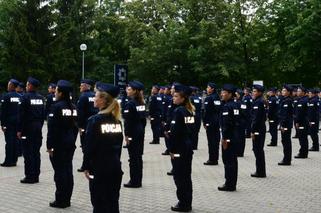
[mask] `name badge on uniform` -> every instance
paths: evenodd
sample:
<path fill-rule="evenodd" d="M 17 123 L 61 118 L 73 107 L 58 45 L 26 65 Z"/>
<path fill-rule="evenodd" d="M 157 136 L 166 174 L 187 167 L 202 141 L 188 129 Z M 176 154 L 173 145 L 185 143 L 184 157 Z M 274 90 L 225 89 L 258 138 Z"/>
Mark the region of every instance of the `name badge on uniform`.
<path fill-rule="evenodd" d="M 161 97 L 157 97 L 158 102 L 159 101 L 162 101 L 162 98 Z"/>
<path fill-rule="evenodd" d="M 234 115 L 239 115 L 239 110 L 238 109 L 234 109 L 234 111 L 233 109 Z"/>
<path fill-rule="evenodd" d="M 254 106 L 253 109 L 258 109 L 258 106 Z"/>
<path fill-rule="evenodd" d="M 307 106 L 311 107 L 315 105 L 314 104 L 310 104 Z"/>
<path fill-rule="evenodd" d="M 195 103 L 200 103 L 200 100 L 195 99 L 194 102 Z"/>
<path fill-rule="evenodd" d="M 184 117 L 185 121 L 185 124 L 191 124 L 195 123 L 195 120 L 193 116 L 187 116 L 189 117 Z"/>
<path fill-rule="evenodd" d="M 302 107 L 302 104 L 298 104 L 298 107 Z"/>
<path fill-rule="evenodd" d="M 124 110 L 124 113 L 128 113 L 130 111 L 128 110 Z"/>
<path fill-rule="evenodd" d="M 203 103 L 206 105 L 209 103 L 207 102 Z"/>
<path fill-rule="evenodd" d="M 169 105 L 168 108 L 171 108 L 173 106 Z"/>
<path fill-rule="evenodd" d="M 94 102 L 95 98 L 93 97 L 89 97 L 88 100 L 90 102 Z"/>
<path fill-rule="evenodd" d="M 31 99 L 30 102 L 31 105 L 43 105 L 43 100 L 41 99 Z"/>
<path fill-rule="evenodd" d="M 177 121 L 173 120 L 172 119 L 171 124 L 175 124 L 176 122 Z"/>
<path fill-rule="evenodd" d="M 225 115 L 223 116 L 230 114 L 227 112 L 223 112 L 222 115 Z"/>
<path fill-rule="evenodd" d="M 287 107 L 288 107 L 287 103 L 286 105 L 282 106 L 286 108 Z"/>
<path fill-rule="evenodd" d="M 139 105 L 141 106 L 136 106 L 136 110 L 140 112 L 145 111 L 145 105 Z"/>
<path fill-rule="evenodd" d="M 55 102 L 56 101 L 56 97 L 54 97 L 51 99 Z"/>
<path fill-rule="evenodd" d="M 244 104 L 242 104 L 241 107 L 241 109 L 247 109 L 247 106 Z"/>
<path fill-rule="evenodd" d="M 10 98 L 10 102 L 13 103 L 15 102 L 18 103 L 20 102 L 19 98 L 15 97 L 11 97 L 13 98 Z"/>
<path fill-rule="evenodd" d="M 269 103 L 272 103 L 272 101 L 269 101 Z"/>
<path fill-rule="evenodd" d="M 214 105 L 218 105 L 216 106 L 221 105 L 221 102 L 219 101 L 214 101 Z"/>
<path fill-rule="evenodd" d="M 102 134 L 115 133 L 120 133 L 122 132 L 121 125 L 119 124 L 102 124 L 101 127 L 101 132 Z"/>

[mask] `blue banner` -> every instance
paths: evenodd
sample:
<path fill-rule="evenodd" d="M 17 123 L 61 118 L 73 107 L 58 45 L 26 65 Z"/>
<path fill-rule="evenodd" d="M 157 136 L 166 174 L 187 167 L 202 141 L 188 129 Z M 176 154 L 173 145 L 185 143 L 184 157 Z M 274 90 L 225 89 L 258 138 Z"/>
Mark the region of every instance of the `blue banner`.
<path fill-rule="evenodd" d="M 116 64 L 114 68 L 114 85 L 119 87 L 121 91 L 121 93 L 125 92 L 126 86 L 128 83 L 128 67 L 129 66 L 125 65 Z"/>

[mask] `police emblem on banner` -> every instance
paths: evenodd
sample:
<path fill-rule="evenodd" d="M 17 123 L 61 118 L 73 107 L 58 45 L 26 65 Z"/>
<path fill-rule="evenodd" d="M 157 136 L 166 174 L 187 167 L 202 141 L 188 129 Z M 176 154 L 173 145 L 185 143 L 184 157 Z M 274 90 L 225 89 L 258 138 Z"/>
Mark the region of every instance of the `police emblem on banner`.
<path fill-rule="evenodd" d="M 114 84 L 120 88 L 121 93 L 123 93 L 125 90 L 128 83 L 128 67 L 129 66 L 125 65 L 116 64 L 114 68 Z"/>

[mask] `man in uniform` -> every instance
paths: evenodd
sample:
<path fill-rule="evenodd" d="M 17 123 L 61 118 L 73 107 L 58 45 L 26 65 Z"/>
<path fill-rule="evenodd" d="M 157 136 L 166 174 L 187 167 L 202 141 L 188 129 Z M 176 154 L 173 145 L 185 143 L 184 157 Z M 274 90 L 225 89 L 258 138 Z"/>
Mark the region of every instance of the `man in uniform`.
<path fill-rule="evenodd" d="M 243 105 L 245 105 L 245 107 L 243 107 L 244 112 L 245 110 L 246 119 L 247 117 L 245 129 L 246 134 L 246 138 L 251 138 L 251 117 L 252 101 L 253 101 L 251 96 L 250 93 L 250 88 L 245 87 L 243 90 L 244 95 L 242 99 Z"/>
<path fill-rule="evenodd" d="M 94 81 L 93 81 L 89 79 L 82 79 L 80 83 L 80 90 L 81 94 L 77 103 L 78 124 L 79 129 L 80 139 L 82 149 L 82 151 L 84 146 L 85 140 L 85 130 L 87 126 L 87 122 L 89 117 L 97 113 L 98 110 L 94 107 L 94 100 L 95 92 L 91 91 L 93 84 L 94 86 Z M 79 172 L 83 172 L 84 170 L 82 165 L 77 171 Z"/>
<path fill-rule="evenodd" d="M 166 129 L 167 115 L 169 108 L 170 110 L 169 106 L 170 106 L 172 102 L 171 87 L 170 85 L 169 85 L 165 87 L 163 100 L 162 105 L 163 103 L 162 120 L 162 129 L 164 136 L 165 143 L 166 149 L 162 154 L 163 155 L 169 155 L 168 146 L 169 148 L 169 140 L 164 133 L 167 131 Z"/>
<path fill-rule="evenodd" d="M 294 113 L 296 110 L 297 111 L 298 100 L 299 98 L 297 95 L 297 87 L 293 87 L 292 95 L 293 101 Z M 298 138 L 298 133 L 296 127 L 295 130 L 295 136 L 294 134 L 293 138 Z M 295 127 L 296 114 L 295 113 L 293 115 L 293 122 L 295 123 L 293 123 Z"/>
<path fill-rule="evenodd" d="M 22 140 L 23 150 L 23 154 L 25 161 L 25 177 L 19 182 L 29 184 L 38 183 L 39 181 L 41 159 L 40 156 L 40 149 L 42 145 L 42 127 L 44 122 L 45 114 L 44 97 L 37 92 L 40 82 L 36 79 L 29 76 L 26 87 L 26 92 L 21 98 L 21 103 L 19 107 L 17 133 L 17 137 Z"/>
<path fill-rule="evenodd" d="M 222 156 L 224 165 L 225 175 L 225 184 L 217 189 L 223 191 L 235 191 L 236 189 L 238 168 L 237 153 L 238 146 L 237 142 L 238 130 L 237 124 L 239 121 L 239 114 L 240 116 L 238 104 L 234 101 L 233 97 L 236 91 L 236 89 L 233 85 L 229 84 L 225 84 L 222 89 L 221 95 L 223 103 L 221 120 L 222 138 Z"/>
<path fill-rule="evenodd" d="M 221 102 L 219 97 L 216 91 L 216 84 L 214 83 L 208 83 L 207 88 L 207 96 L 204 101 L 204 110 L 205 110 L 203 119 L 203 123 L 205 130 L 206 128 L 207 141 L 208 139 L 209 158 L 205 163 L 204 161 L 204 165 L 218 165 L 219 151 L 220 136 L 219 123 L 221 106 Z"/>
<path fill-rule="evenodd" d="M 295 115 L 294 118 L 295 127 L 297 131 L 297 135 L 299 140 L 300 145 L 300 149 L 298 154 L 294 157 L 297 158 L 307 158 L 308 156 L 308 127 L 307 109 L 308 101 L 308 97 L 306 96 L 306 92 L 305 87 L 301 86 L 297 88 L 297 95 L 298 97 L 296 106 L 294 112 Z"/>
<path fill-rule="evenodd" d="M 278 136 L 278 112 L 279 108 L 278 103 L 276 96 L 276 88 L 270 88 L 269 92 L 268 93 L 269 96 L 268 101 L 268 116 L 269 126 L 269 130 L 271 137 L 271 143 L 266 146 L 277 146 Z"/>
<path fill-rule="evenodd" d="M 191 103 L 194 105 L 195 109 L 195 123 L 194 127 L 195 129 L 196 130 L 192 131 L 192 146 L 193 150 L 197 150 L 198 149 L 199 133 L 201 125 L 202 109 L 202 98 L 197 94 L 198 88 L 196 87 L 191 87 L 191 88 L 193 92 L 191 96 L 190 97 Z"/>
<path fill-rule="evenodd" d="M 25 86 L 21 81 L 16 88 L 16 92 L 22 96 L 24 94 L 24 90 Z"/>
<path fill-rule="evenodd" d="M 318 90 L 316 89 L 311 89 L 309 92 L 308 112 L 308 119 L 309 125 L 308 130 L 309 128 L 309 133 L 311 137 L 313 143 L 312 148 L 309 149 L 309 151 L 319 151 L 319 136 L 318 138 L 319 124 L 320 117 L 319 110 L 320 106 L 318 96 Z"/>
<path fill-rule="evenodd" d="M 46 115 L 48 116 L 49 111 L 51 106 L 55 101 L 56 100 L 55 97 L 56 84 L 52 83 L 50 83 L 48 87 L 48 94 L 46 98 Z"/>
<path fill-rule="evenodd" d="M 152 88 L 151 93 L 151 95 L 149 103 L 149 111 L 151 126 L 152 131 L 153 135 L 153 141 L 149 143 L 151 144 L 159 144 L 160 142 L 161 128 L 161 124 L 162 106 L 162 99 L 161 95 L 158 94 L 160 89 L 158 85 L 154 85 Z"/>
<path fill-rule="evenodd" d="M 7 89 L 8 93 L 4 95 L 2 100 L 1 113 L 1 127 L 3 132 L 4 132 L 6 144 L 5 147 L 5 158 L 4 162 L 0 165 L 3 167 L 11 167 L 16 165 L 18 158 L 18 147 L 19 143 L 17 139 L 17 121 L 18 107 L 20 103 L 20 96 L 15 90 L 19 83 L 16 79 L 11 79 L 8 83 Z"/>
<path fill-rule="evenodd" d="M 263 100 L 264 87 L 260 85 L 253 85 L 253 99 L 251 115 L 252 114 L 251 130 L 251 134 L 253 145 L 253 150 L 256 160 L 256 172 L 250 175 L 253 177 L 263 178 L 266 177 L 265 156 L 264 150 L 264 146 L 266 131 L 266 124 L 265 126 L 266 119 L 266 112 L 264 98 Z"/>

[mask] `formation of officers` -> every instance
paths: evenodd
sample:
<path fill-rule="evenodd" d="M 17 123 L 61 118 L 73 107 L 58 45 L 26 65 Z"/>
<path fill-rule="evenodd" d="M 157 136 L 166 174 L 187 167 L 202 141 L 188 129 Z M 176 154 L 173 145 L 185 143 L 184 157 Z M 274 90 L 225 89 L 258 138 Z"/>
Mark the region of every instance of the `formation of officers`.
<path fill-rule="evenodd" d="M 208 83 L 205 97 L 200 96 L 198 88 L 186 86 L 178 83 L 163 87 L 156 85 L 152 87 L 147 110 L 144 95 L 144 85 L 138 81 L 130 81 L 125 92 L 119 99 L 120 89 L 111 84 L 84 79 L 80 82 L 80 97 L 75 106 L 71 96 L 74 87 L 69 81 L 60 80 L 55 84 L 50 84 L 48 88 L 49 95 L 45 98 L 38 93 L 40 82 L 31 76 L 27 81 L 25 93 L 23 84 L 13 78 L 8 82 L 7 93 L 2 97 L 1 114 L 1 126 L 5 136 L 5 159 L 1 166 L 6 167 L 16 166 L 18 157 L 23 155 L 25 176 L 20 183 L 30 184 L 39 183 L 41 158 L 40 151 L 42 144 L 42 128 L 46 119 L 48 127 L 46 142 L 47 151 L 54 171 L 54 180 L 56 185 L 55 200 L 48 205 L 59 209 L 69 207 L 73 189 L 73 157 L 76 146 L 77 135 L 79 134 L 83 156 L 82 166 L 77 170 L 84 173 L 89 182 L 91 201 L 95 213 L 119 212 L 119 198 L 123 172 L 120 159 L 124 140 L 129 156 L 129 172 L 130 180 L 123 186 L 130 188 L 142 188 L 144 142 L 148 111 L 154 139 L 149 144 L 159 144 L 162 136 L 165 140 L 166 150 L 161 154 L 170 156 L 172 168 L 167 174 L 172 175 L 177 189 L 178 203 L 171 207 L 171 211 L 186 212 L 192 211 L 193 189 L 191 176 L 193 152 L 198 149 L 198 138 L 202 124 L 205 129 L 208 143 L 208 157 L 204 163 L 207 167 L 218 165 L 220 145 L 225 172 L 225 183 L 217 189 L 223 191 L 236 191 L 238 167 L 238 157 L 243 157 L 246 138 L 252 138 L 252 146 L 256 161 L 256 170 L 250 176 L 258 178 L 266 177 L 264 145 L 266 132 L 266 121 L 268 121 L 271 141 L 267 146 L 277 146 L 278 132 L 280 129 L 284 155 L 278 165 L 283 166 L 291 166 L 292 154 L 291 132 L 294 126 L 301 148 L 295 158 L 308 158 L 308 151 L 319 151 L 319 140 L 318 136 L 320 107 L 319 91 L 315 89 L 306 89 L 302 86 L 294 88 L 289 85 L 284 85 L 281 91 L 271 87 L 266 94 L 263 86 L 254 84 L 252 88 L 237 89 L 233 84 L 224 84 L 219 93 L 216 83 Z M 309 150 L 308 135 L 312 140 L 312 146 Z"/>

